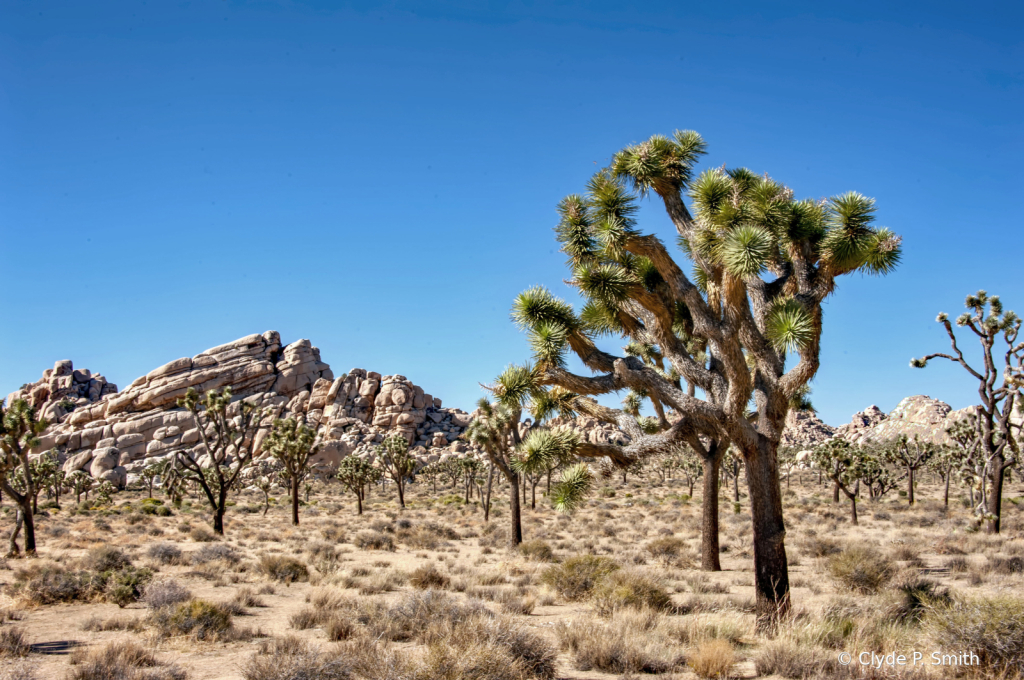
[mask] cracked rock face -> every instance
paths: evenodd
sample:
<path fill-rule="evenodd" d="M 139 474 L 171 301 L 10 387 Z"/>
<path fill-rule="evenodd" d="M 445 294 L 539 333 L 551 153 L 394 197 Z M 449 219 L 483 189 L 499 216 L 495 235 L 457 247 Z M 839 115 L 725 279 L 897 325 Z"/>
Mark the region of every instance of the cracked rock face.
<path fill-rule="evenodd" d="M 190 414 L 176 404 L 190 387 L 202 392 L 230 387 L 236 401 L 245 398 L 270 411 L 274 418 L 299 417 L 315 428 L 322 443 L 316 462 L 330 467 L 352 453 L 372 457 L 372 448 L 390 434 L 402 434 L 410 443 L 414 454 L 424 464 L 467 449 L 458 439 L 469 422 L 469 414 L 459 410 L 443 408 L 440 401 L 402 375 L 386 375 L 357 368 L 338 378 L 307 338 L 284 346 L 276 330 L 247 336 L 189 357 L 173 360 L 136 379 L 123 392 L 87 370 L 75 370 L 71 361 L 61 361 L 43 373 L 43 378 L 9 395 L 8 400 L 27 398 L 52 425 L 43 433 L 33 455 L 55 450 L 66 472 L 81 470 L 123 488 L 129 476 L 186 448 L 201 448 L 199 432 Z M 258 447 L 268 430 L 257 432 L 257 458 L 262 457 Z"/>
<path fill-rule="evenodd" d="M 850 423 L 841 426 L 836 429 L 835 435 L 855 444 L 871 442 L 878 443 L 889 441 L 904 435 L 912 439 L 916 436 L 923 441 L 938 444 L 952 444 L 945 430 L 972 412 L 972 407 L 954 412 L 948 404 L 924 395 L 915 395 L 903 399 L 892 412 L 886 414 L 873 405 L 853 416 Z"/>

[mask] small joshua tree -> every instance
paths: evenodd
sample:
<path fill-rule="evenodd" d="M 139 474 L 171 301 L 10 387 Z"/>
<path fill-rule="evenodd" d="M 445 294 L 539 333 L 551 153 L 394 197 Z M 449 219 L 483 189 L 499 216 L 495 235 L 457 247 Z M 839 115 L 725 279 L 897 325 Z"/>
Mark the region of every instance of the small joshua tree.
<path fill-rule="evenodd" d="M 176 472 L 181 481 L 193 482 L 201 489 L 212 511 L 214 533 L 224 535 L 224 519 L 229 495 L 237 489 L 240 475 L 252 462 L 257 433 L 270 415 L 247 399 L 233 402 L 230 387 L 220 392 L 212 390 L 201 396 L 194 388 L 189 388 L 184 398 L 178 400 L 178 405 L 190 411 L 200 437 L 200 446 L 176 452 Z"/>
<path fill-rule="evenodd" d="M 363 515 L 363 503 L 367 487 L 376 482 L 380 475 L 380 470 L 363 458 L 352 455 L 349 455 L 340 462 L 335 475 L 336 479 L 347 489 L 357 497 L 357 515 Z"/>
<path fill-rule="evenodd" d="M 839 438 L 834 438 L 812 449 L 812 458 L 815 464 L 835 483 L 837 487 L 851 502 L 851 521 L 853 525 L 858 525 L 857 500 L 860 490 L 860 479 L 867 454 L 862 448 L 852 446 L 849 442 Z"/>
<path fill-rule="evenodd" d="M 967 362 L 946 312 L 940 313 L 936 319 L 944 328 L 951 342 L 952 354 L 934 353 L 911 361 L 911 366 L 922 368 L 933 358 L 942 358 L 958 364 L 978 381 L 978 392 L 981 403 L 977 406 L 977 420 L 978 454 L 982 462 L 982 477 L 988 480 L 987 507 L 980 508 L 989 533 L 996 534 L 1000 532 L 1002 489 L 1006 471 L 1018 462 L 1019 448 L 1016 440 L 1021 428 L 1010 419 L 1020 400 L 1020 392 L 1024 379 L 1024 342 L 1017 343 L 1022 321 L 1013 311 L 1004 311 L 1000 298 L 981 290 L 965 299 L 966 311 L 956 319 L 956 325 L 971 331 L 981 344 L 982 368 Z"/>
<path fill-rule="evenodd" d="M 437 479 L 442 473 L 440 468 L 436 462 L 424 466 L 418 473 L 418 476 L 428 480 L 431 484 L 431 493 L 436 495 L 437 491 Z"/>
<path fill-rule="evenodd" d="M 25 399 L 16 399 L 6 409 L 0 401 L 0 487 L 18 506 L 14 528 L 10 536 L 9 553 L 13 557 L 21 554 L 17 541 L 23 524 L 25 529 L 25 553 L 30 556 L 36 553 L 36 543 L 33 513 L 33 501 L 36 495 L 36 484 L 28 458 L 28 452 L 39 443 L 39 435 L 50 424 L 45 420 L 37 420 L 35 409 Z M 16 490 L 16 475 L 21 475 L 21 488 Z"/>
<path fill-rule="evenodd" d="M 375 451 L 387 477 L 394 481 L 398 492 L 400 508 L 405 509 L 405 500 L 404 496 L 406 481 L 416 470 L 416 460 L 409 452 L 409 443 L 402 435 L 396 434 L 385 438 L 381 445 L 376 447 Z"/>
<path fill-rule="evenodd" d="M 271 454 L 282 466 L 281 472 L 289 485 L 291 498 L 292 524 L 296 526 L 299 524 L 299 485 L 310 471 L 310 460 L 317 452 L 319 445 L 314 430 L 298 420 L 293 418 L 275 420 L 263 444 L 263 450 Z"/>
<path fill-rule="evenodd" d="M 926 442 L 922 442 L 916 435 L 912 441 L 905 434 L 900 437 L 884 446 L 882 454 L 885 460 L 904 469 L 908 480 L 908 504 L 913 505 L 915 501 L 914 492 L 916 471 L 925 466 L 935 453 L 936 447 Z"/>
<path fill-rule="evenodd" d="M 271 479 L 267 476 L 263 475 L 256 479 L 253 486 L 264 495 L 264 505 L 263 516 L 266 516 L 269 510 L 270 502 L 270 495 L 273 485 Z"/>
<path fill-rule="evenodd" d="M 878 501 L 887 493 L 897 487 L 902 478 L 894 473 L 886 463 L 883 455 L 873 447 L 861 446 L 861 462 L 860 479 L 868 488 L 870 500 Z"/>
<path fill-rule="evenodd" d="M 87 500 L 88 496 L 96 481 L 87 473 L 81 470 L 78 470 L 69 475 L 67 480 L 68 486 L 76 495 L 76 504 L 81 503 L 81 498 L 84 494 Z"/>
<path fill-rule="evenodd" d="M 152 498 L 155 484 L 157 479 L 163 479 L 169 466 L 169 461 L 165 459 L 157 463 L 152 463 L 144 467 L 140 472 L 140 476 L 147 489 L 147 497 Z"/>

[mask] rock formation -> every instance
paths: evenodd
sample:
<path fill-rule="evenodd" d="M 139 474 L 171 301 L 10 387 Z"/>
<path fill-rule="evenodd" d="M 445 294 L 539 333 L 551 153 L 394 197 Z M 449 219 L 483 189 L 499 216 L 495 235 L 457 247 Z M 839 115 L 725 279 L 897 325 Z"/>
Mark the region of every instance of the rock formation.
<path fill-rule="evenodd" d="M 51 424 L 32 453 L 55 450 L 67 473 L 81 470 L 123 488 L 131 474 L 199 442 L 199 434 L 191 415 L 175 403 L 190 388 L 202 391 L 230 387 L 236 399 L 246 398 L 271 411 L 275 417 L 301 417 L 316 430 L 322 443 L 315 462 L 329 466 L 354 453 L 371 456 L 372 446 L 391 434 L 404 435 L 421 463 L 439 459 L 443 454 L 466 449 L 457 439 L 469 423 L 470 415 L 458 409 L 450 409 L 402 375 L 385 375 L 356 368 L 337 379 L 310 341 L 303 339 L 282 347 L 278 332 L 268 331 L 172 361 L 137 379 L 122 391 L 86 370 L 75 371 L 71 361 L 61 361 L 43 373 L 43 378 L 9 395 L 8 400 L 27 398 Z M 265 432 L 257 433 L 257 451 Z"/>
<path fill-rule="evenodd" d="M 782 435 L 781 446 L 786 447 L 811 448 L 831 438 L 835 434 L 835 429 L 823 422 L 813 411 L 791 411 L 787 415 L 786 427 Z"/>
<path fill-rule="evenodd" d="M 904 398 L 891 413 L 886 414 L 874 405 L 853 415 L 851 422 L 836 428 L 835 435 L 855 444 L 871 442 L 879 443 L 895 439 L 902 435 L 912 438 L 916 436 L 925 441 L 937 444 L 952 444 L 945 430 L 974 410 L 970 408 L 954 411 L 948 404 L 924 395 L 917 395 Z"/>

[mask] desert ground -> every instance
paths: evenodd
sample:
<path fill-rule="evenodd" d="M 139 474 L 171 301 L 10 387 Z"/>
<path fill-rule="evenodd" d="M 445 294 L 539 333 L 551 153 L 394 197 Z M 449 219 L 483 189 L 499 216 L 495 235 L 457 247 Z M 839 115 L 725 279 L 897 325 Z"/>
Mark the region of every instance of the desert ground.
<path fill-rule="evenodd" d="M 700 571 L 700 497 L 689 498 L 687 483 L 644 475 L 611 478 L 574 516 L 556 514 L 539 488 L 535 510 L 528 499 L 523 512 L 524 543 L 517 551 L 506 548 L 507 489 L 497 488 L 489 522 L 476 497 L 466 504 L 463 489 L 421 481 L 410 486 L 404 511 L 391 488 L 375 487 L 358 516 L 354 498 L 333 484 L 315 489 L 301 510 L 301 526 L 291 526 L 287 496 L 275 496 L 265 516 L 263 494 L 240 493 L 227 516 L 225 537 L 214 536 L 200 497 L 187 498 L 179 508 L 139 490 L 116 494 L 108 505 L 65 497 L 59 509 L 41 501 L 38 557 L 2 561 L 1 665 L 5 677 L 93 680 L 107 678 L 283 680 L 293 678 L 631 678 L 652 674 L 662 678 L 1019 677 L 1024 573 L 1024 486 L 1015 477 L 1007 486 L 1002 535 L 977 533 L 956 489 L 947 510 L 937 479 L 920 484 L 913 508 L 895 491 L 879 502 L 862 501 L 859 526 L 851 526 L 848 503 L 832 504 L 831 489 L 806 470 L 783 484 L 793 612 L 775 636 L 760 635 L 754 627 L 751 527 L 745 493 L 735 505 L 732 485 L 723 485 L 721 503 L 722 572 Z M 985 667 L 930 665 L 931 652 L 952 653 L 957 645 L 978 645 Z M 859 652 L 910 654 L 924 653 L 918 664 L 876 668 L 856 663 Z M 983 607 L 984 629 L 972 628 L 970 606 Z M 10 503 L 4 503 L 7 529 L 13 524 Z M 840 665 L 843 651 L 854 654 L 853 664 Z M 998 637 L 1002 649 L 981 649 Z"/>

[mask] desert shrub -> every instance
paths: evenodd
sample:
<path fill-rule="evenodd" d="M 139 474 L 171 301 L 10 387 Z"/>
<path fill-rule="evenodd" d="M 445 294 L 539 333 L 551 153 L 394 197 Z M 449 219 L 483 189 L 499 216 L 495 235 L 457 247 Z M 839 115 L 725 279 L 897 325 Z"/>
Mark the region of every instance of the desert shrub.
<path fill-rule="evenodd" d="M 690 667 L 699 678 L 727 678 L 735 661 L 735 657 L 732 646 L 727 640 L 715 639 L 700 644 L 688 661 Z"/>
<path fill-rule="evenodd" d="M 590 555 L 580 555 L 566 560 L 562 564 L 549 566 L 540 576 L 541 582 L 551 587 L 563 598 L 570 601 L 576 601 L 585 599 L 602 579 L 620 568 L 617 562 L 609 558 Z"/>
<path fill-rule="evenodd" d="M 831 556 L 841 552 L 841 545 L 836 541 L 828 538 L 810 537 L 804 541 L 801 547 L 807 556 L 818 558 Z"/>
<path fill-rule="evenodd" d="M 105 600 L 113 603 L 123 608 L 128 604 L 139 600 L 142 596 L 146 585 L 152 577 L 152 570 L 127 566 L 117 570 L 102 572 L 93 577 L 93 584 L 97 591 L 101 589 Z"/>
<path fill-rule="evenodd" d="M 683 555 L 686 548 L 686 544 L 684 540 L 678 537 L 670 536 L 665 537 L 654 540 L 647 544 L 646 549 L 653 558 L 662 560 L 666 562 L 672 562 L 677 560 Z"/>
<path fill-rule="evenodd" d="M 21 595 L 32 604 L 44 605 L 88 599 L 91 589 L 91 580 L 88 572 L 73 572 L 56 565 L 48 565 L 37 569 L 20 571 L 15 574 L 16 583 L 12 591 Z"/>
<path fill-rule="evenodd" d="M 821 677 L 831 677 L 837 674 L 835 655 L 809 645 L 800 644 L 791 640 L 770 640 L 755 651 L 754 659 L 755 669 L 759 676 L 777 675 L 791 680 L 808 680 Z"/>
<path fill-rule="evenodd" d="M 989 562 L 989 568 L 996 573 L 1003 574 L 1019 574 L 1024 573 L 1024 557 L 1016 556 L 1007 558 L 997 557 L 991 558 Z"/>
<path fill-rule="evenodd" d="M 247 586 L 239 589 L 232 598 L 232 601 L 244 607 L 266 607 L 265 603 L 260 599 L 257 592 L 253 589 Z"/>
<path fill-rule="evenodd" d="M 216 639 L 232 626 L 231 615 L 220 605 L 199 599 L 193 599 L 174 606 L 156 610 L 152 616 L 152 620 L 159 631 L 165 635 L 191 635 L 198 639 Z"/>
<path fill-rule="evenodd" d="M 119 640 L 111 643 L 100 649 L 93 650 L 72 658 L 73 666 L 68 676 L 69 680 L 185 680 L 187 673 L 174 665 L 162 667 L 153 655 L 136 643 L 129 640 Z"/>
<path fill-rule="evenodd" d="M 120 550 L 111 546 L 103 546 L 90 550 L 85 560 L 85 563 L 89 569 L 99 572 L 118 570 L 131 565 L 131 560 Z"/>
<path fill-rule="evenodd" d="M 271 579 L 286 583 L 307 581 L 309 577 L 308 567 L 301 561 L 292 557 L 277 555 L 262 555 L 257 566 L 259 572 Z"/>
<path fill-rule="evenodd" d="M 966 558 L 961 556 L 955 556 L 946 560 L 944 564 L 945 568 L 949 570 L 952 573 L 961 573 L 966 572 L 970 569 L 970 564 Z"/>
<path fill-rule="evenodd" d="M 554 553 L 549 544 L 544 541 L 539 539 L 529 541 L 525 541 L 518 546 L 519 553 L 527 559 L 537 561 L 546 562 L 550 562 L 554 561 Z"/>
<path fill-rule="evenodd" d="M 386 604 L 380 601 L 362 602 L 356 619 L 364 624 L 371 636 L 377 639 L 395 641 L 426 640 L 432 627 L 436 627 L 440 623 L 464 620 L 473 615 L 491 616 L 490 612 L 478 601 L 461 604 L 454 598 L 443 591 L 429 590 L 420 592 L 410 592 L 392 603 Z"/>
<path fill-rule="evenodd" d="M 930 608 L 952 603 L 947 589 L 939 588 L 935 582 L 920 578 L 915 575 L 896 585 L 897 601 L 888 613 L 892 618 L 901 623 L 918 622 Z"/>
<path fill-rule="evenodd" d="M 1024 600 L 1004 595 L 991 598 L 964 599 L 933 609 L 927 618 L 933 634 L 941 649 L 972 651 L 980 657 L 982 667 L 1000 672 L 1024 669 Z"/>
<path fill-rule="evenodd" d="M 502 612 L 525 616 L 531 614 L 536 604 L 536 599 L 531 596 L 521 596 L 514 592 L 508 591 L 503 591 L 501 595 L 497 600 L 500 604 Z"/>
<path fill-rule="evenodd" d="M 307 607 L 296 612 L 289 617 L 289 624 L 291 628 L 298 630 L 304 630 L 314 628 L 320 625 L 324 617 L 323 611 L 313 608 Z"/>
<path fill-rule="evenodd" d="M 328 640 L 333 641 L 347 640 L 353 637 L 356 632 L 356 627 L 352 620 L 347 617 L 334 612 L 327 620 L 324 629 Z"/>
<path fill-rule="evenodd" d="M 895 572 L 891 563 L 874 549 L 864 546 L 852 546 L 829 558 L 828 563 L 828 571 L 839 585 L 853 591 L 866 594 L 878 592 L 893 576 Z"/>
<path fill-rule="evenodd" d="M 240 560 L 236 553 L 230 546 L 218 543 L 215 544 L 205 545 L 191 555 L 191 562 L 196 565 L 203 564 L 219 560 L 223 560 L 234 564 Z"/>
<path fill-rule="evenodd" d="M 561 623 L 554 628 L 560 648 L 569 654 L 574 668 L 581 671 L 598 670 L 611 673 L 631 674 L 636 673 L 664 673 L 681 665 L 683 660 L 670 645 L 665 644 L 651 633 L 658 620 L 647 611 L 639 616 L 619 613 L 606 623 L 590 618 L 581 618 Z"/>
<path fill-rule="evenodd" d="M 141 632 L 145 629 L 144 620 L 133 617 L 114 617 L 102 619 L 97 616 L 93 615 L 81 625 L 81 629 L 85 631 L 96 632 L 121 631 L 125 630 L 135 632 Z"/>
<path fill-rule="evenodd" d="M 392 537 L 381 532 L 369 530 L 359 532 L 354 539 L 353 542 L 356 547 L 366 550 L 378 550 L 395 551 L 394 541 Z"/>
<path fill-rule="evenodd" d="M 465 678 L 523 680 L 530 678 L 551 679 L 555 674 L 556 651 L 539 635 L 521 623 L 509 617 L 494 617 L 481 613 L 476 613 L 465 619 L 450 619 L 433 621 L 428 632 L 428 652 L 420 675 L 427 678 L 448 678 L 458 680 Z"/>
<path fill-rule="evenodd" d="M 215 534 L 209 530 L 203 527 L 193 527 L 195 528 L 190 528 L 188 532 L 191 539 L 196 542 L 214 542 L 220 539 Z"/>
<path fill-rule="evenodd" d="M 349 661 L 339 654 L 326 654 L 315 647 L 305 647 L 300 651 L 286 654 L 280 653 L 269 655 L 254 654 L 241 670 L 244 680 L 347 680 L 352 677 L 351 665 Z"/>
<path fill-rule="evenodd" d="M 25 641 L 23 631 L 19 629 L 10 627 L 0 628 L 0 657 L 6 658 L 26 656 L 30 650 L 29 644 Z"/>
<path fill-rule="evenodd" d="M 166 579 L 148 584 L 145 589 L 143 601 L 150 609 L 159 609 L 190 600 L 193 596 L 188 589 L 174 580 Z"/>
<path fill-rule="evenodd" d="M 418 567 L 409 575 L 409 583 L 412 587 L 423 590 L 434 588 L 446 589 L 450 584 L 450 578 L 437 570 L 433 563 Z"/>
<path fill-rule="evenodd" d="M 165 565 L 182 563 L 182 552 L 176 545 L 164 542 L 151 545 L 147 551 L 148 557 L 160 563 Z"/>
<path fill-rule="evenodd" d="M 697 645 L 710 640 L 725 640 L 735 644 L 752 632 L 749 618 L 734 612 L 709 612 L 684 617 L 669 628 L 669 635 L 683 644 L 692 645 Z"/>
<path fill-rule="evenodd" d="M 660 583 L 638 571 L 628 570 L 611 573 L 597 584 L 592 593 L 592 603 L 600 616 L 610 616 L 614 611 L 624 608 L 663 610 L 668 609 L 672 606 L 671 598 Z"/>

